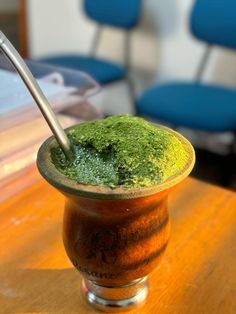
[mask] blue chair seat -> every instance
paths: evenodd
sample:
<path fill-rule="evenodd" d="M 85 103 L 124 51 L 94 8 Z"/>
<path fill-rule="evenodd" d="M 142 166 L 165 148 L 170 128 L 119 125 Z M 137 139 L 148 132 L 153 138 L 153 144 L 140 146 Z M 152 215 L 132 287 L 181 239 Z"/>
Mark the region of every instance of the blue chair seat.
<path fill-rule="evenodd" d="M 79 70 L 87 73 L 92 76 L 95 80 L 101 84 L 104 84 L 119 80 L 124 78 L 126 74 L 126 69 L 120 65 L 110 62 L 105 61 L 100 59 L 96 59 L 91 57 L 80 56 L 74 55 L 64 55 L 62 56 L 58 56 L 48 57 L 40 60 L 40 61 L 56 65 L 62 66 Z"/>
<path fill-rule="evenodd" d="M 236 129 L 236 91 L 231 89 L 218 86 L 195 83 L 171 83 L 169 84 L 161 85 L 151 88 L 144 93 L 137 102 L 137 110 L 139 114 L 148 116 L 174 124 L 207 131 L 218 132 L 231 131 Z"/>

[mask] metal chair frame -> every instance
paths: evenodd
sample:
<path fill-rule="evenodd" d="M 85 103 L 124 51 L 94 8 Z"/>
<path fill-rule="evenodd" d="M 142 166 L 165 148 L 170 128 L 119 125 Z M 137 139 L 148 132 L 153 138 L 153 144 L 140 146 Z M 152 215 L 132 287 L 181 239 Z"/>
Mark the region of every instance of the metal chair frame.
<path fill-rule="evenodd" d="M 134 104 L 135 100 L 135 89 L 133 81 L 130 74 L 131 66 L 131 31 L 125 31 L 123 54 L 124 65 L 127 69 L 127 73 L 125 78 L 127 85 L 128 93 L 129 93 L 132 104 Z M 103 24 L 97 24 L 94 36 L 92 40 L 90 51 L 90 55 L 91 57 L 95 57 L 100 43 L 103 30 Z M 113 82 L 112 83 L 108 83 L 107 85 L 111 84 L 115 84 Z"/>
<path fill-rule="evenodd" d="M 195 82 L 201 82 L 202 78 L 203 78 L 204 72 L 208 63 L 213 47 L 213 46 L 208 44 L 207 43 L 206 48 L 200 60 L 196 73 L 195 78 Z"/>

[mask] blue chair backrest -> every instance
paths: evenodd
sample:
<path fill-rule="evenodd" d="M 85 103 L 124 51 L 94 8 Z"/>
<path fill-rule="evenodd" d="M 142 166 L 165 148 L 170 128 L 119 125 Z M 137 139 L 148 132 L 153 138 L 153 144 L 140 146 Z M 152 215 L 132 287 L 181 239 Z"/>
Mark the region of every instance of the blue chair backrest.
<path fill-rule="evenodd" d="M 92 19 L 102 24 L 106 24 L 112 26 L 126 29 L 130 29 L 137 25 L 139 19 L 141 8 L 141 0 L 84 0 L 84 8 L 87 15 Z"/>
<path fill-rule="evenodd" d="M 194 35 L 198 38 L 209 43 L 210 44 L 223 46 L 231 48 L 236 48 L 236 0 L 195 0 L 195 3 L 193 7 L 191 18 L 191 30 Z"/>

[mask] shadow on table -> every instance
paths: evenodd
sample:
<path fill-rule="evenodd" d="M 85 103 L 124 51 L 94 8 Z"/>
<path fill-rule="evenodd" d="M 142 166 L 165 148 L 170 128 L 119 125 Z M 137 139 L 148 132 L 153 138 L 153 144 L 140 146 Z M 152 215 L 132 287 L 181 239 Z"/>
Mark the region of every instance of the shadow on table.
<path fill-rule="evenodd" d="M 82 303 L 87 312 L 83 313 L 95 313 L 91 308 L 87 306 L 81 295 L 81 283 L 80 276 L 75 269 L 71 268 L 67 269 L 61 269 L 57 270 L 53 269 L 9 269 L 7 270 L 2 268 L 0 271 L 0 313 L 8 314 L 19 313 L 72 313 L 79 313 Z"/>

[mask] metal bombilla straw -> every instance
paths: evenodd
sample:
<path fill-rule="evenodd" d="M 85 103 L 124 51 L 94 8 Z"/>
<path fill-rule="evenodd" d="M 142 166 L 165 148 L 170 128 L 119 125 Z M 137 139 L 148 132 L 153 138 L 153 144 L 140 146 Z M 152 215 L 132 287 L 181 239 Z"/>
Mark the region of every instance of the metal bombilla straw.
<path fill-rule="evenodd" d="M 60 124 L 51 107 L 46 97 L 43 93 L 39 85 L 24 61 L 11 43 L 4 34 L 0 30 L 0 47 L 4 53 L 13 65 L 17 71 L 24 82 L 26 86 L 39 108 L 50 128 L 57 140 L 64 153 L 69 160 L 73 160 L 74 155 L 72 146 L 65 132 Z"/>

